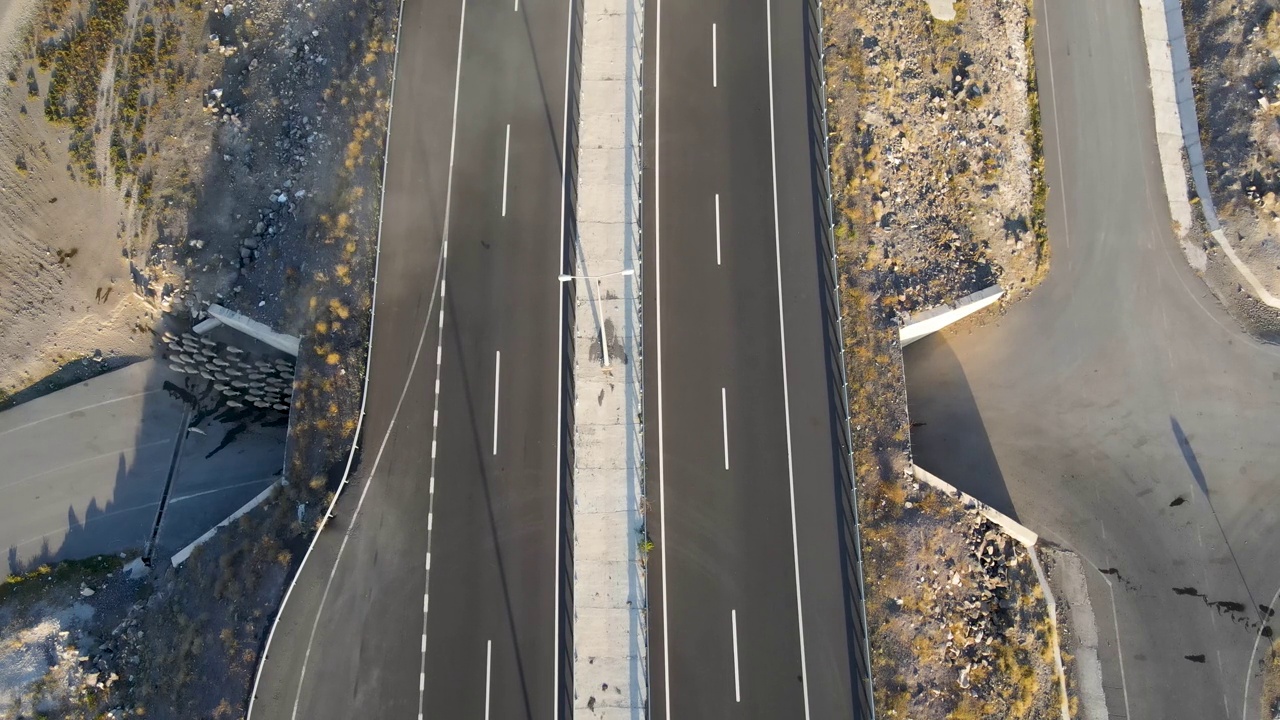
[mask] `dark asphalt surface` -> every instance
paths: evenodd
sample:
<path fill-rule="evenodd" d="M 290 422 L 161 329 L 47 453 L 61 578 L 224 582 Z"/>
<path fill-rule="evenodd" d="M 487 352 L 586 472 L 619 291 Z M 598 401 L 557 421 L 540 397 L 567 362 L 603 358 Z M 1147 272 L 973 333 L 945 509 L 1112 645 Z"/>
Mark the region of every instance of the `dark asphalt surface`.
<path fill-rule="evenodd" d="M 654 718 L 805 718 L 807 701 L 802 666 L 807 665 L 808 718 L 854 718 L 848 597 L 843 587 L 837 434 L 842 415 L 836 414 L 820 299 L 820 250 L 808 119 L 803 3 L 773 3 L 772 65 L 776 133 L 770 133 L 769 35 L 767 2 L 655 0 L 646 4 L 646 257 L 651 264 L 645 290 L 649 497 L 656 501 L 648 524 L 656 546 L 649 570 L 651 703 Z M 717 23 L 718 87 L 712 88 L 712 23 Z M 715 193 L 720 193 L 721 266 L 716 262 Z M 736 696 L 732 612 L 736 611 L 740 700 Z M 778 237 L 775 230 L 772 136 L 776 136 Z M 725 469 L 721 387 L 726 401 L 729 470 Z M 794 471 L 794 541 L 790 471 Z"/>
<path fill-rule="evenodd" d="M 362 457 L 329 527 L 314 548 L 281 615 L 258 686 L 253 718 L 484 717 L 486 705 L 494 718 L 549 718 L 553 715 L 556 441 L 560 247 L 560 155 L 568 0 L 521 0 L 518 13 L 509 0 L 466 0 L 444 298 L 444 332 L 436 325 L 440 304 L 431 307 L 445 215 L 462 3 L 410 0 L 405 4 L 390 144 L 376 311 Z M 437 343 L 441 350 L 438 447 L 433 504 L 430 486 Z M 511 126 L 507 216 L 501 216 L 505 132 Z M 495 392 L 499 402 L 497 455 L 493 455 Z M 502 353 L 500 387 L 495 391 L 496 352 Z M 424 601 L 430 550 L 429 607 Z M 493 658 L 486 679 L 489 642 Z"/>
<path fill-rule="evenodd" d="M 1260 605 L 1274 606 L 1280 577 L 1274 550 L 1280 543 L 1280 473 L 1280 350 L 1244 335 L 1189 268 L 1173 236 L 1159 167 L 1138 5 L 1102 0 L 1037 2 L 1036 48 L 1050 196 L 1048 210 L 1053 267 L 1042 287 L 993 324 L 972 331 L 926 338 L 906 350 L 912 420 L 927 423 L 912 434 L 917 463 L 1021 520 L 1047 540 L 1073 548 L 1098 570 L 1087 579 L 1098 628 L 1108 714 L 1118 718 L 1258 718 L 1259 677 L 1252 672 L 1271 641 L 1259 638 Z"/>

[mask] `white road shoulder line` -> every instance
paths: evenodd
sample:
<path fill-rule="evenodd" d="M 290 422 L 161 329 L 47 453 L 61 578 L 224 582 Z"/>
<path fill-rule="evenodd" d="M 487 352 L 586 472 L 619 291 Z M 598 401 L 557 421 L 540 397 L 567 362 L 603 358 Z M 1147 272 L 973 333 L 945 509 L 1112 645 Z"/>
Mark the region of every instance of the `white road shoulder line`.
<path fill-rule="evenodd" d="M 803 608 L 801 594 L 795 495 L 795 485 L 790 416 L 789 386 L 788 382 L 785 325 L 781 268 L 781 244 L 778 206 L 777 155 L 772 50 L 772 0 L 766 0 L 766 10 L 769 104 L 771 151 L 773 183 L 773 196 L 780 333 L 788 471 L 791 523 L 797 604 L 797 614 L 804 707 L 804 718 L 810 719 L 809 689 L 804 631 Z"/>
<path fill-rule="evenodd" d="M 661 153 L 660 149 L 661 127 L 661 68 L 662 0 L 656 0 L 654 142 L 654 221 L 653 226 L 654 250 L 655 334 L 655 352 L 657 395 L 658 488 L 659 498 L 659 538 L 661 565 L 662 641 L 663 655 L 663 680 L 665 719 L 672 720 L 669 648 L 669 613 L 668 572 L 665 509 L 665 479 L 662 368 L 661 357 L 662 339 L 660 232 L 661 227 L 660 214 Z"/>
<path fill-rule="evenodd" d="M 741 703 L 739 663 L 738 638 L 736 616 L 736 609 L 732 609 L 731 614 L 733 649 L 734 674 L 735 696 L 735 701 Z"/>
<path fill-rule="evenodd" d="M 502 217 L 506 217 L 508 190 L 509 154 L 510 146 L 510 124 L 506 124 L 504 155 L 502 193 L 502 198 L 501 213 Z"/>

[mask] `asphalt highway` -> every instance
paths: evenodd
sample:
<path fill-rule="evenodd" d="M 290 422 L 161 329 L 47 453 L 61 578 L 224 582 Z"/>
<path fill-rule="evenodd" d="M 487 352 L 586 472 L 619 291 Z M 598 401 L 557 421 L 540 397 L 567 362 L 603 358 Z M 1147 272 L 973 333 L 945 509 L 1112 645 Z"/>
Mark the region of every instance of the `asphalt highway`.
<path fill-rule="evenodd" d="M 446 2 L 407 1 L 404 8 L 395 90 L 362 457 L 349 485 L 287 599 L 265 656 L 251 714 L 255 718 L 439 717 L 552 718 L 560 654 L 555 635 L 558 372 L 560 314 L 562 142 L 569 0 L 461 0 Z"/>
<path fill-rule="evenodd" d="M 1109 716 L 1137 718 L 1259 718 L 1257 666 L 1271 641 L 1260 636 L 1280 591 L 1275 549 L 1280 542 L 1280 485 L 1276 461 L 1280 451 L 1280 349 L 1244 335 L 1189 267 L 1174 237 L 1160 173 L 1138 5 L 1102 0 L 1037 2 L 1036 55 L 1044 129 L 1052 268 L 1042 287 L 997 322 L 970 332 L 930 337 L 908 348 L 905 359 L 913 421 L 925 423 L 912 434 L 917 462 L 932 473 L 1016 516 L 1047 540 L 1077 550 L 1096 570 L 1088 577 Z"/>
<path fill-rule="evenodd" d="M 839 423 L 822 301 L 822 256 L 808 99 L 804 3 L 655 0 L 646 4 L 645 122 L 646 394 L 649 529 L 656 544 L 649 571 L 651 712 L 654 718 L 855 718 L 855 632 L 842 543 L 844 508 L 838 444 Z"/>

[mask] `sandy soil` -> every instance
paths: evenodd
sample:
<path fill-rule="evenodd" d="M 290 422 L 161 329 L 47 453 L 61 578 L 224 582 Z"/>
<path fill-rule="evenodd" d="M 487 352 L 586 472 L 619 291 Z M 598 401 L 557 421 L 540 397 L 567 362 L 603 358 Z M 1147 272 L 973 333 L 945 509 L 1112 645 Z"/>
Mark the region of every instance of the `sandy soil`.
<path fill-rule="evenodd" d="M 0 398 L 32 384 L 75 359 L 99 354 L 107 358 L 143 356 L 151 353 L 150 337 L 138 330 L 152 326 L 157 312 L 134 293 L 128 260 L 122 256 L 120 237 L 128 212 L 118 193 L 84 184 L 67 173 L 70 129 L 48 124 L 42 116 L 42 95 L 47 92 L 48 72 L 36 72 L 30 85 L 26 73 L 35 66 L 18 57 L 7 70 L 16 80 L 0 86 L 0 232 Z M 29 0 L 10 0 L 0 28 L 11 50 L 35 4 Z M 38 88 L 35 96 L 29 95 L 29 86 Z"/>

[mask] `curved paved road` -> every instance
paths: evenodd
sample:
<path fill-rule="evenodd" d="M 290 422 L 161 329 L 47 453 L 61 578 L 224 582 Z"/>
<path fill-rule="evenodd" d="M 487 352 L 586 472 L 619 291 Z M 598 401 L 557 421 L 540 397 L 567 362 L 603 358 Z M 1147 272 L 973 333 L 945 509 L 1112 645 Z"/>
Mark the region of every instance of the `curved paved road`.
<path fill-rule="evenodd" d="M 551 718 L 558 688 L 556 670 L 562 655 L 555 633 L 558 354 L 560 338 L 562 137 L 569 0 L 408 0 L 404 6 L 387 173 L 376 312 L 361 462 L 285 603 L 266 653 L 252 709 L 254 718 Z M 444 283 L 434 283 L 445 243 Z"/>
<path fill-rule="evenodd" d="M 1108 710 L 1112 718 L 1225 718 L 1258 717 L 1256 677 L 1245 702 L 1245 684 L 1263 605 L 1274 606 L 1280 575 L 1274 556 L 1280 532 L 1280 348 L 1261 345 L 1241 332 L 1188 267 L 1172 234 L 1159 169 L 1137 4 L 1104 0 L 1048 0 L 1037 4 L 1036 46 L 1051 197 L 1048 218 L 1053 248 L 1053 267 L 1042 288 L 996 323 L 964 334 L 931 337 L 909 348 L 906 358 L 912 420 L 927 423 L 912 435 L 919 464 L 1018 518 L 1051 541 L 1071 547 L 1108 575 L 1092 572 L 1090 591 L 1099 627 Z"/>

